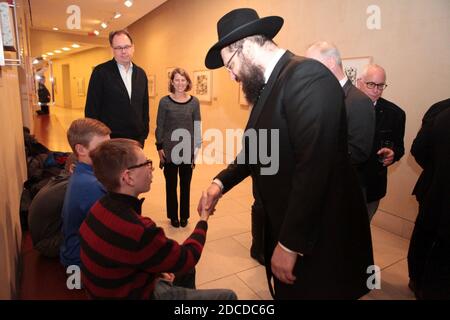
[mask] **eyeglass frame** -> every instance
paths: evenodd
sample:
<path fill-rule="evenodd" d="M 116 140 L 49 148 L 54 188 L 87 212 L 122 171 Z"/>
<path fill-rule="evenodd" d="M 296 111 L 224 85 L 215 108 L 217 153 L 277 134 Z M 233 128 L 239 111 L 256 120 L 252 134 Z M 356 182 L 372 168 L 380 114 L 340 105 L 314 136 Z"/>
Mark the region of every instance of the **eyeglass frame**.
<path fill-rule="evenodd" d="M 236 49 L 235 51 L 227 62 L 224 66 L 226 69 L 231 71 L 230 64 L 232 60 L 238 52 L 239 51 L 242 49 L 240 48 Z"/>
<path fill-rule="evenodd" d="M 383 91 L 388 85 L 384 83 L 379 83 L 379 84 L 372 82 L 364 82 L 368 89 L 374 89 L 376 86 L 378 90 Z"/>
<path fill-rule="evenodd" d="M 121 51 L 126 50 L 126 51 L 130 50 L 133 46 L 131 43 L 131 45 L 127 45 L 122 47 L 121 46 L 113 47 L 112 46 L 113 50 Z"/>
<path fill-rule="evenodd" d="M 139 168 L 141 167 L 150 165 L 150 168 L 153 168 L 153 164 L 152 160 L 148 159 L 146 161 L 140 164 L 134 165 L 127 168 L 127 170 L 129 170 Z"/>

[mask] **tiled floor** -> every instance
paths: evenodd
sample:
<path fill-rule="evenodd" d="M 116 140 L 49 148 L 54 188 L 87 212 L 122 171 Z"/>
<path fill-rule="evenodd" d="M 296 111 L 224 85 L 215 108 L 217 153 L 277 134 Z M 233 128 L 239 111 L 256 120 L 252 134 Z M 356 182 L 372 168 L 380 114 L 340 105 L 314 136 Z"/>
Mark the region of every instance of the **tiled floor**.
<path fill-rule="evenodd" d="M 271 299 L 267 286 L 264 268 L 249 256 L 249 250 L 251 242 L 250 221 L 250 208 L 252 201 L 251 183 L 250 179 L 246 179 L 227 194 L 220 200 L 215 213 L 210 219 L 206 245 L 202 256 L 197 268 L 197 288 L 226 288 L 233 289 L 240 299 Z M 374 249 L 375 263 L 381 268 L 381 289 L 375 289 L 362 299 L 415 299 L 412 293 L 407 286 L 408 279 L 406 259 L 409 241 L 376 227 L 372 226 L 372 234 Z M 194 171 L 191 190 L 191 217 L 190 222 L 186 228 L 173 228 L 166 217 L 165 212 L 165 181 L 161 170 L 155 169 L 151 191 L 144 195 L 145 199 L 143 213 L 149 216 L 165 229 L 167 236 L 182 242 L 190 233 L 196 220 L 196 207 L 202 191 L 206 189 L 215 175 L 226 166 L 199 164 Z M 83 110 L 79 109 L 69 110 L 57 107 L 52 107 L 50 117 L 37 117 L 35 121 L 36 127 L 36 135 L 39 141 L 43 142 L 52 150 L 64 151 L 69 150 L 65 133 L 72 120 L 83 116 Z M 145 153 L 156 162 L 158 158 L 154 143 L 154 137 L 146 141 Z"/>

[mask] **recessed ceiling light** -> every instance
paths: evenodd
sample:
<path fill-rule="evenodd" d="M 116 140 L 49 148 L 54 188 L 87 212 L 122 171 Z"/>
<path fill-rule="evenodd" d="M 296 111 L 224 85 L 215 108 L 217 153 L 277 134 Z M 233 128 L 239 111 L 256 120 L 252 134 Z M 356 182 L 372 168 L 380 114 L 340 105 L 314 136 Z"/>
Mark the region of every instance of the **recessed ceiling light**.
<path fill-rule="evenodd" d="M 59 50 L 54 50 L 55 53 L 61 53 L 63 51 Z"/>
<path fill-rule="evenodd" d="M 108 23 L 102 22 L 101 25 L 102 28 L 105 29 L 106 29 L 108 25 L 106 24 Z"/>
<path fill-rule="evenodd" d="M 133 1 L 131 0 L 126 0 L 124 3 L 125 6 L 130 7 L 133 5 Z"/>
<path fill-rule="evenodd" d="M 70 51 L 71 49 L 67 47 L 63 47 L 62 50 L 65 51 Z"/>
<path fill-rule="evenodd" d="M 39 60 L 38 59 L 34 59 L 32 62 L 32 64 L 39 64 Z"/>
<path fill-rule="evenodd" d="M 94 30 L 93 33 L 97 36 L 98 36 L 100 32 L 98 30 Z"/>
<path fill-rule="evenodd" d="M 73 46 L 71 47 L 75 48 L 79 48 L 80 46 L 80 45 L 75 43 L 71 45 Z"/>
<path fill-rule="evenodd" d="M 117 12 L 114 14 L 114 19 L 119 19 L 117 18 L 121 17 L 121 13 Z"/>
<path fill-rule="evenodd" d="M 51 28 L 55 31 L 58 31 L 60 29 L 56 27 Z"/>
<path fill-rule="evenodd" d="M 48 56 L 45 54 L 43 54 L 42 57 L 45 58 Z"/>
<path fill-rule="evenodd" d="M 55 54 L 52 52 L 47 52 L 48 57 L 49 56 L 53 56 Z"/>

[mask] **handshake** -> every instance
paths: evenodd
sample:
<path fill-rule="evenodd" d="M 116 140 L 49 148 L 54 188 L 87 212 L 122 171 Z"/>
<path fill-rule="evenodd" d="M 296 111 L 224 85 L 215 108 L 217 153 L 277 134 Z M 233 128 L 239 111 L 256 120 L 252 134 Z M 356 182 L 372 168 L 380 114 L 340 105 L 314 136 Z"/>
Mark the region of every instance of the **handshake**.
<path fill-rule="evenodd" d="M 213 214 L 218 201 L 222 195 L 221 189 L 216 183 L 212 183 L 209 187 L 206 192 L 203 190 L 198 206 L 197 210 L 200 216 L 200 220 L 207 221 L 209 216 Z"/>

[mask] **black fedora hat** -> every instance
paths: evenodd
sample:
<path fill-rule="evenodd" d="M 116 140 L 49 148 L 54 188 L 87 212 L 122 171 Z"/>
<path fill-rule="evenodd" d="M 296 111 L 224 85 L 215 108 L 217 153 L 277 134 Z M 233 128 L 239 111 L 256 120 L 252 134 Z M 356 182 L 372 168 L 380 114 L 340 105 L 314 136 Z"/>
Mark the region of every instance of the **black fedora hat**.
<path fill-rule="evenodd" d="M 282 26 L 284 21 L 283 18 L 276 16 L 271 16 L 260 18 L 254 9 L 246 8 L 240 8 L 229 12 L 218 21 L 217 28 L 219 41 L 211 47 L 206 56 L 205 61 L 206 67 L 210 69 L 216 69 L 223 66 L 223 62 L 220 53 L 221 49 L 239 40 L 249 36 L 261 34 L 267 36 L 270 40 L 278 33 Z"/>

